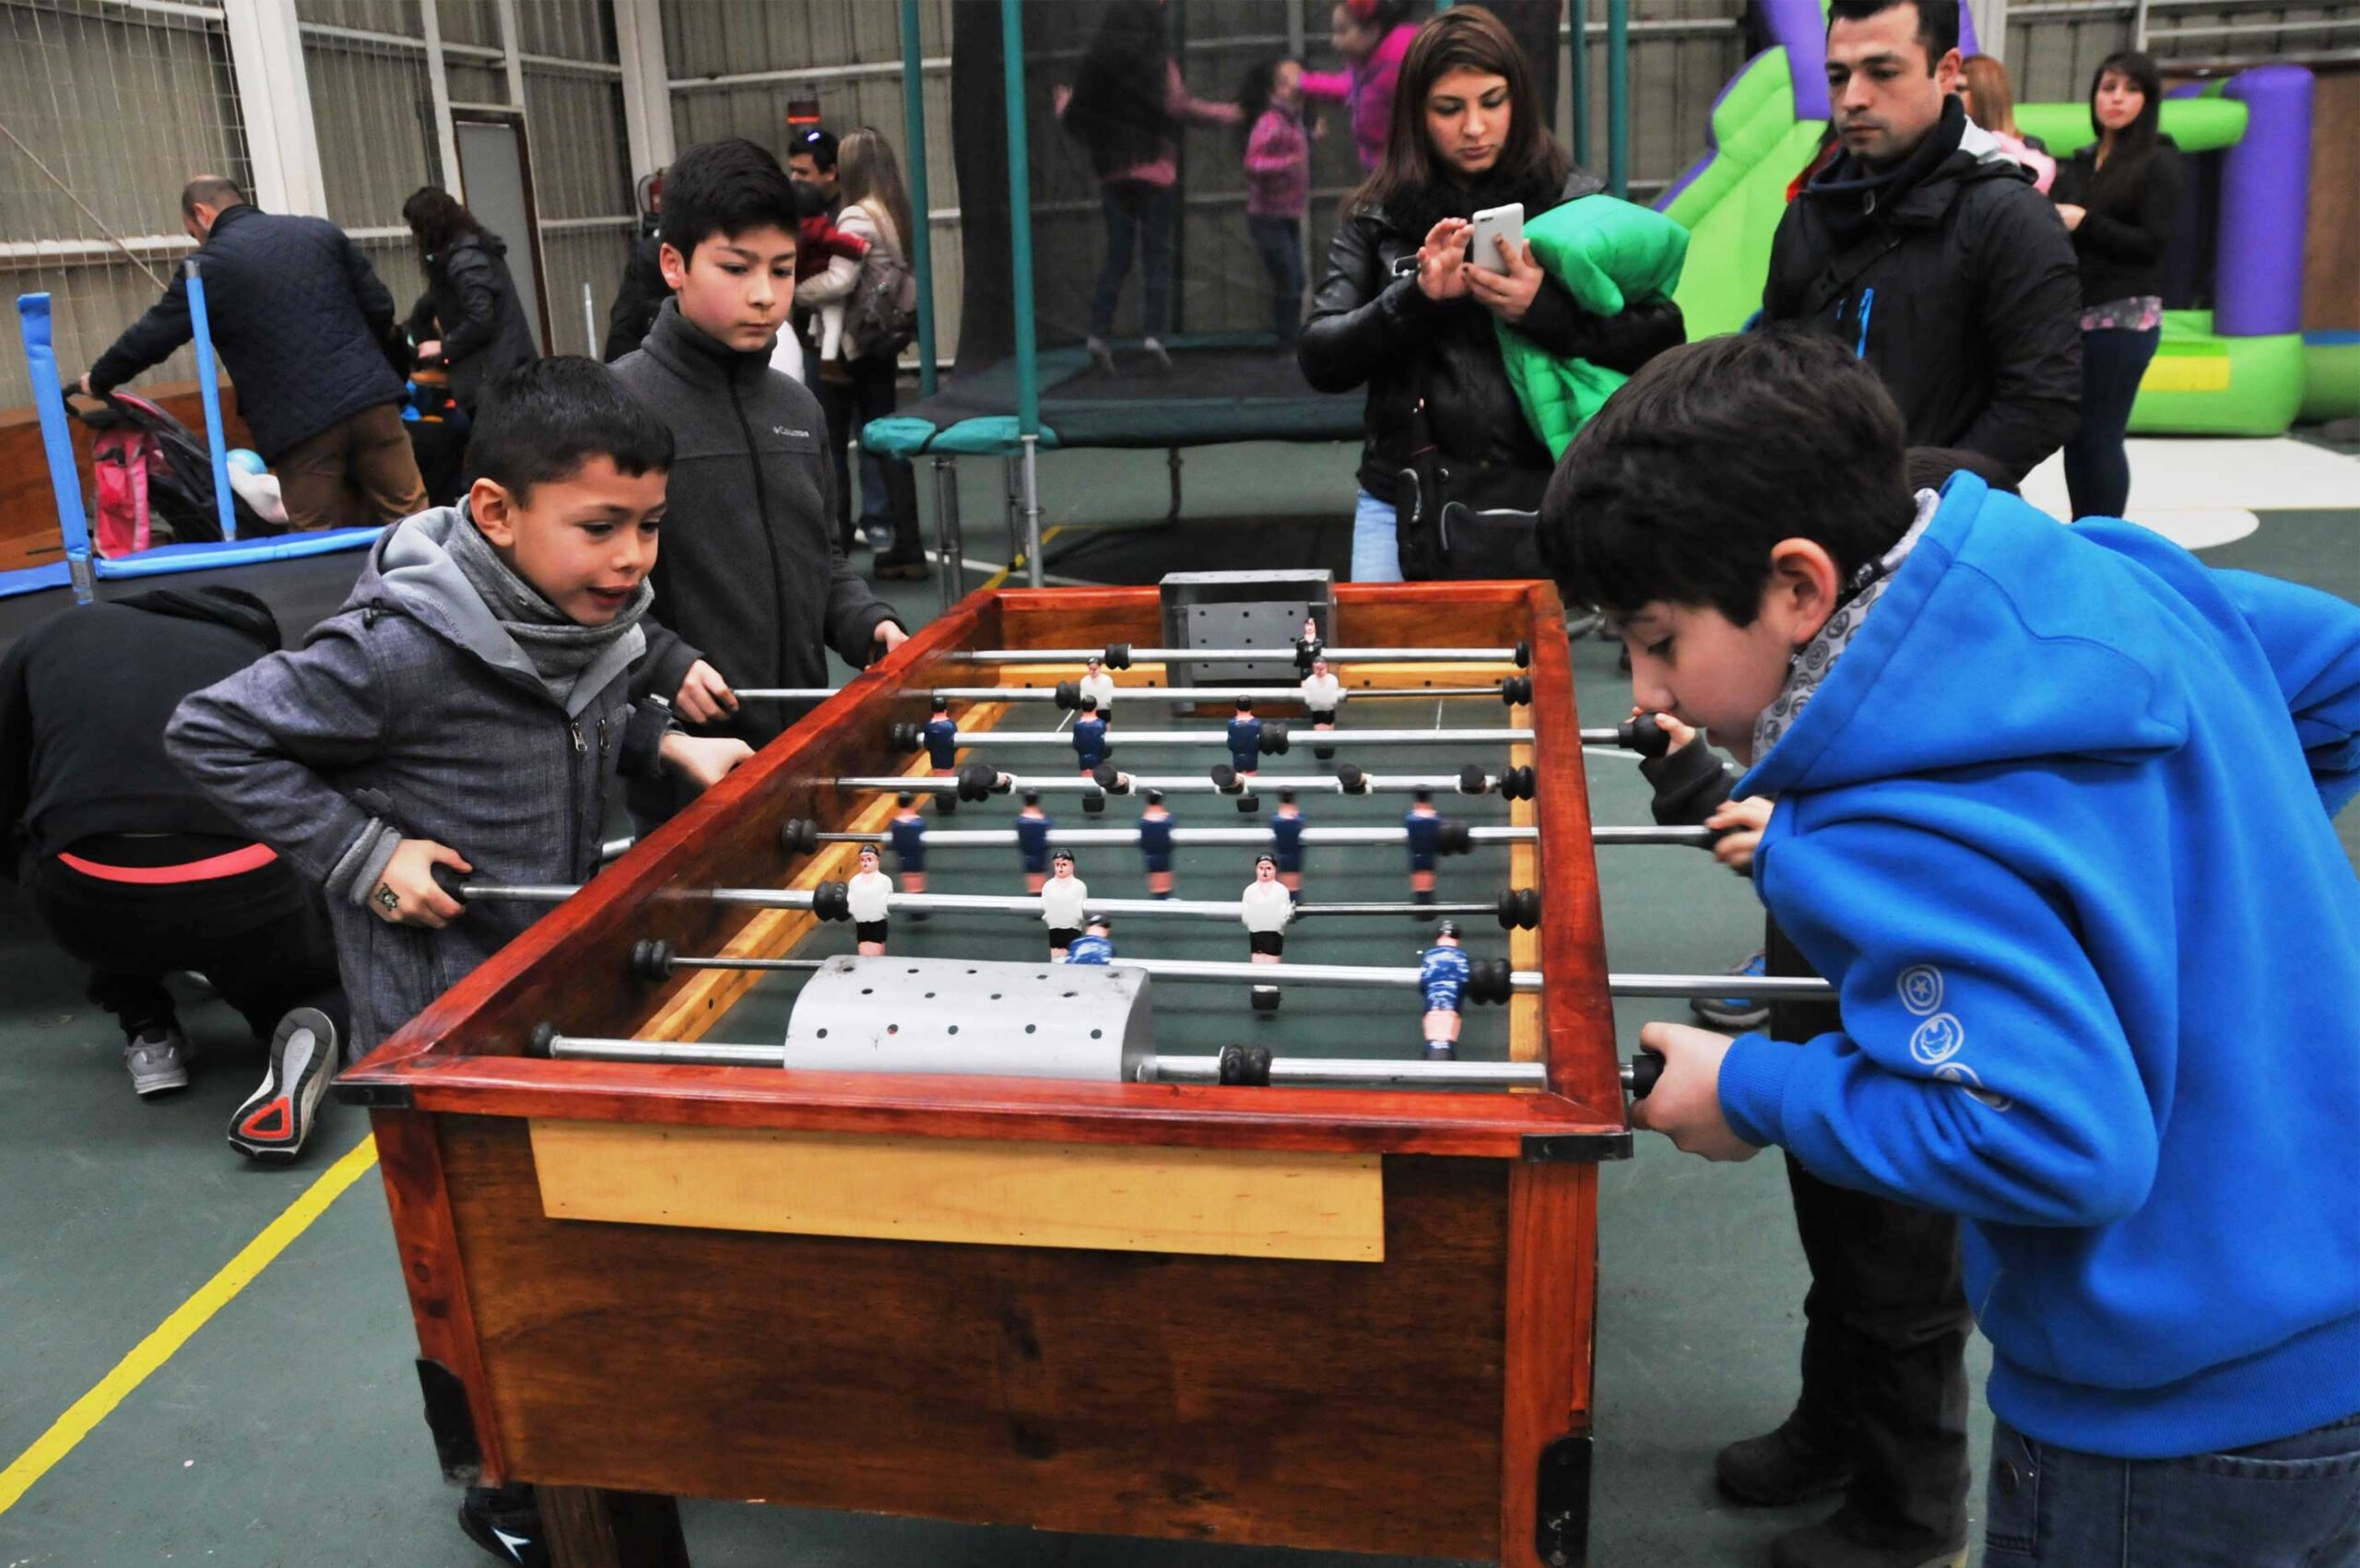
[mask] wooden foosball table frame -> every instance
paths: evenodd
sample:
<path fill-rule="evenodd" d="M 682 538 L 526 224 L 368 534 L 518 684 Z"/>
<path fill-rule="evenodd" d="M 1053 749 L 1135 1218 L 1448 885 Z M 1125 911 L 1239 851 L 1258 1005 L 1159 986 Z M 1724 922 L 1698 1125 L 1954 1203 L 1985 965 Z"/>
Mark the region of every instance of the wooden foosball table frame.
<path fill-rule="evenodd" d="M 684 952 L 775 957 L 807 933 L 812 915 L 697 899 L 713 886 L 807 887 L 846 874 L 849 844 L 798 855 L 780 841 L 789 817 L 851 831 L 881 828 L 892 803 L 813 781 L 924 769 L 891 739 L 893 725 L 924 721 L 929 688 L 1054 684 L 1072 668 L 963 659 L 962 651 L 1158 642 L 1156 589 L 1002 591 L 971 595 L 534 926 L 340 1079 L 339 1093 L 370 1107 L 417 1334 L 429 1421 L 447 1479 L 537 1483 L 553 1561 L 568 1568 L 686 1563 L 674 1497 L 688 1495 L 1087 1532 L 1563 1565 L 1587 1560 L 1599 1161 L 1627 1155 L 1576 711 L 1560 602 L 1545 584 L 1339 586 L 1339 644 L 1529 644 L 1531 666 L 1353 666 L 1356 685 L 1530 677 L 1536 797 L 1514 808 L 1540 835 L 1515 847 L 1516 883 L 1544 890 L 1541 926 L 1514 934 L 1513 959 L 1545 980 L 1511 1004 L 1511 1055 L 1547 1063 L 1546 1091 L 1354 1090 L 877 1075 L 549 1060 L 526 1054 L 533 1030 L 692 1041 L 716 1027 L 755 976 L 725 970 L 638 978 L 631 949 L 653 937 Z M 998 705 L 972 703 L 960 727 L 987 728 Z"/>

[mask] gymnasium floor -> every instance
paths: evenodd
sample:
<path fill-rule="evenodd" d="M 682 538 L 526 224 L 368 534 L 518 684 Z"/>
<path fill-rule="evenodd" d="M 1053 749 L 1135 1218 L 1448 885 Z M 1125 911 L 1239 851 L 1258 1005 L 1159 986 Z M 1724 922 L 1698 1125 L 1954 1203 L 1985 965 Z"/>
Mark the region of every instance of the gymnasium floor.
<path fill-rule="evenodd" d="M 254 1087 L 260 1058 L 218 1003 L 190 1006 L 183 1019 L 207 1054 L 187 1095 L 142 1104 L 128 1091 L 111 1021 L 82 1001 L 79 974 L 41 943 L 19 911 L 0 902 L 0 1568 L 111 1568 L 199 1562 L 463 1568 L 488 1562 L 450 1523 L 455 1495 L 438 1483 L 411 1368 L 414 1342 L 360 1115 L 333 1105 L 304 1160 L 290 1171 L 250 1167 L 221 1141 L 228 1111 Z M 1776 1422 L 1791 1400 L 1803 1277 L 1777 1159 L 1711 1167 L 1643 1138 L 1637 1159 L 1604 1168 L 1593 1560 L 1607 1566 L 1761 1562 L 1770 1537 L 1817 1514 L 1741 1512 L 1717 1500 L 1708 1475 L 1714 1447 Z M 1342 562 L 1351 454 L 1339 448 L 1246 447 L 1188 455 L 1189 526 L 1081 530 L 1097 519 L 1161 515 L 1165 474 L 1150 454 L 1061 454 L 1044 463 L 1054 571 L 1092 581 L 1144 581 L 1180 567 Z M 2297 442 L 2135 444 L 2141 485 L 2175 504 L 2133 515 L 2210 546 L 2207 560 L 2299 579 L 2360 601 L 2360 460 Z M 684 1510 L 691 1554 L 702 1568 L 945 1568 L 1057 1563 L 1071 1568 L 1339 1568 L 1384 1560 L 1089 1539 L 693 1502 Z M 1612 968 L 1667 972 L 1718 968 L 1752 948 L 1761 917 L 1744 885 L 1685 849 L 1611 849 L 1599 859 Z M 350 557 L 250 575 L 294 628 L 332 608 L 355 566 Z M 971 557 L 1002 560 L 996 467 L 971 460 L 962 477 Z M 1645 821 L 1645 789 L 1628 761 L 1599 758 L 1589 768 L 1599 822 Z M 1590 640 L 1574 648 L 1583 713 L 1598 722 L 1625 706 L 1609 647 Z M 60 607 L 51 599 L 0 602 L 0 642 Z M 1247 516 L 1317 513 L 1333 521 L 1249 527 Z M 1669 1007 L 1619 1008 L 1625 1035 Z M 920 584 L 894 595 L 922 616 L 932 588 Z M 2338 825 L 2360 865 L 2360 810 Z M 1104 873 L 1127 889 L 1136 863 L 1124 854 Z M 1988 1357 L 1978 1340 L 1969 1356 L 1977 1387 Z"/>

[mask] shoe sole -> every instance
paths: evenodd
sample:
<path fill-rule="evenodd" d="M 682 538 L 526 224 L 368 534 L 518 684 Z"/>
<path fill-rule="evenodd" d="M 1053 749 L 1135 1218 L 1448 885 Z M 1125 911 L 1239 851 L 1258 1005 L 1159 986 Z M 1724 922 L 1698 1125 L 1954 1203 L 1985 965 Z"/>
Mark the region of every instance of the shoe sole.
<path fill-rule="evenodd" d="M 228 1141 L 242 1154 L 263 1162 L 289 1162 L 298 1156 L 307 1139 L 335 1067 L 336 1033 L 332 1022 L 314 1009 L 298 1008 L 282 1020 L 271 1043 L 268 1068 L 263 1084 L 233 1114 Z M 305 1042 L 296 1044 L 294 1035 L 307 1034 Z"/>
<path fill-rule="evenodd" d="M 134 1078 L 133 1084 L 136 1095 L 143 1099 L 185 1091 L 190 1085 L 190 1077 L 184 1068 L 176 1074 L 154 1076 L 145 1079 Z"/>
<path fill-rule="evenodd" d="M 1776 1494 L 1749 1492 L 1731 1486 L 1717 1470 L 1715 1479 L 1717 1489 L 1724 1496 L 1744 1506 L 1768 1509 L 1792 1506 L 1824 1496 L 1841 1493 L 1852 1483 L 1853 1476 L 1847 1472 L 1809 1489 Z"/>

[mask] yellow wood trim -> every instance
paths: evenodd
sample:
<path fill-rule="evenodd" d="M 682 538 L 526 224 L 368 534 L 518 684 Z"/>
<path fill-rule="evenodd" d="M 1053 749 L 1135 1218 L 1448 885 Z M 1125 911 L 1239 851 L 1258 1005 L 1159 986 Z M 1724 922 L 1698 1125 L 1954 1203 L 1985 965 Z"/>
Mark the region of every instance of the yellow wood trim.
<path fill-rule="evenodd" d="M 638 1037 L 656 1041 L 686 1042 L 702 1039 L 761 977 L 761 972 L 706 970 L 698 972 L 641 1030 Z M 756 914 L 721 950 L 721 956 L 757 958 L 785 957 L 819 922 L 808 911 L 765 910 Z M 848 843 L 822 845 L 786 885 L 808 890 L 825 880 L 847 878 L 854 871 L 858 847 Z M 891 796 L 880 793 L 845 823 L 841 831 L 883 831 L 897 808 Z M 958 718 L 962 728 L 981 730 L 994 727 L 1008 711 L 1007 704 L 995 702 L 969 705 Z M 923 754 L 901 771 L 913 777 L 931 771 Z"/>
<path fill-rule="evenodd" d="M 1509 1003 L 1509 1051 L 1512 1061 L 1538 1061 L 1545 1056 L 1540 994 L 1523 991 L 1513 996 Z M 1530 842 L 1511 845 L 1511 887 L 1538 888 L 1538 845 Z M 1540 961 L 1540 930 L 1535 928 L 1510 931 L 1510 961 L 1514 970 L 1538 969 Z M 1536 820 L 1535 802 L 1528 799 L 1511 803 L 1511 824 L 1530 827 Z M 1531 766 L 1535 760 L 1532 747 L 1520 745 L 1510 748 L 1509 766 Z M 1530 725 L 1530 709 L 1519 706 L 1510 711 L 1510 727 Z"/>
<path fill-rule="evenodd" d="M 1384 1260 L 1382 1165 L 1378 1155 L 991 1141 L 534 1119 L 529 1126 L 545 1214 L 553 1219 L 895 1240 L 1376 1263 Z"/>

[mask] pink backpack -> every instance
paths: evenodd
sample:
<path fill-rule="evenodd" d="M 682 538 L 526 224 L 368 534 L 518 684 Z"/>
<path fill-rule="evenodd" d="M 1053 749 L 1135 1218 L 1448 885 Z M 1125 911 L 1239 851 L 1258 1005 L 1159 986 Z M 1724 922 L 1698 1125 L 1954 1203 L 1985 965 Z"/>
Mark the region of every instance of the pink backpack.
<path fill-rule="evenodd" d="M 96 505 L 91 522 L 95 548 L 102 557 L 118 558 L 150 548 L 151 522 L 148 495 L 149 465 L 162 460 L 157 442 L 148 431 L 127 421 L 100 431 L 93 441 L 93 464 L 96 478 Z"/>

